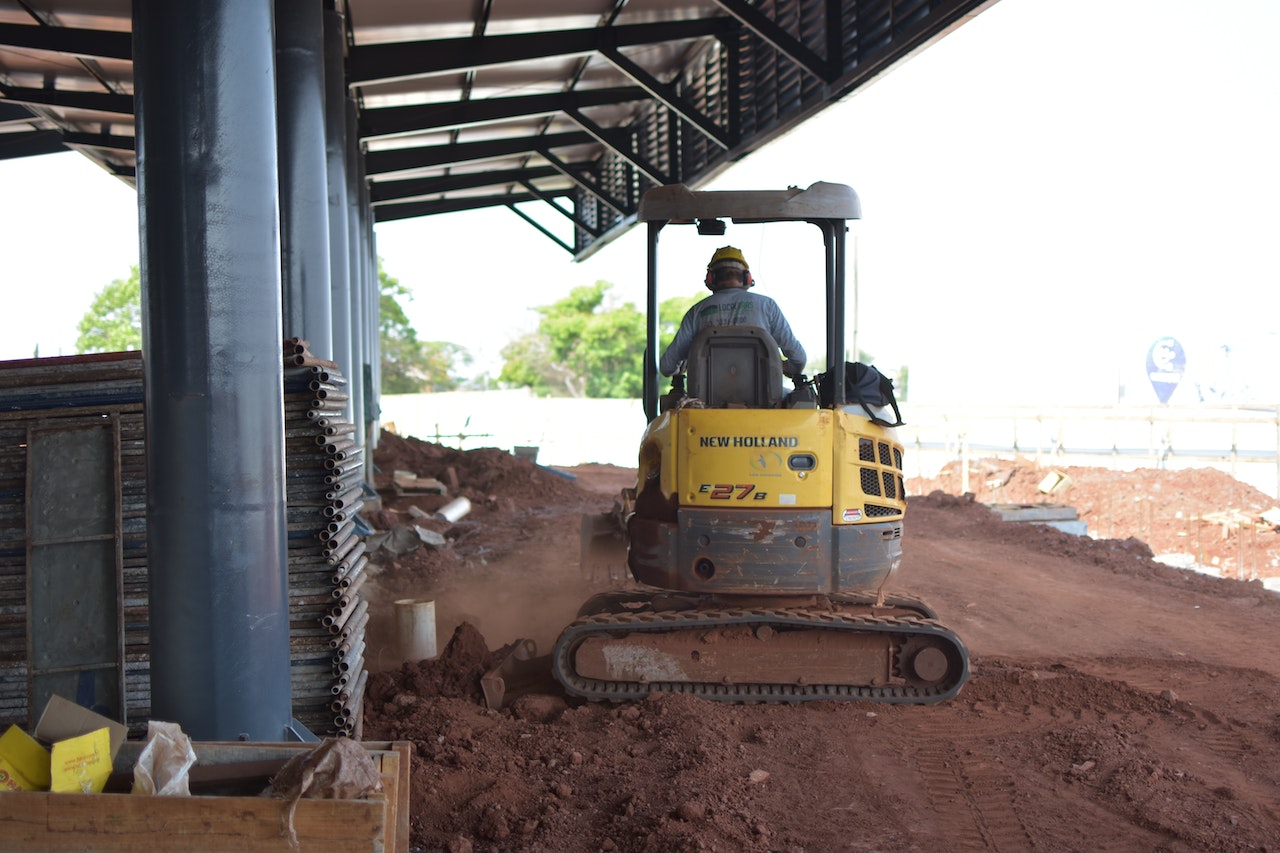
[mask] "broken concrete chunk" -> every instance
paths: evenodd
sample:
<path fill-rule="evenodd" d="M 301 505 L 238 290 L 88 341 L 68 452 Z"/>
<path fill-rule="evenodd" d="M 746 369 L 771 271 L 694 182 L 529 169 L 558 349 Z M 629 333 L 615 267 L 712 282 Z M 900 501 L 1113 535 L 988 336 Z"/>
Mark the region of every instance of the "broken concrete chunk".
<path fill-rule="evenodd" d="M 447 546 L 447 541 L 443 535 L 433 530 L 427 529 L 420 526 L 414 525 L 413 528 L 423 545 L 434 548 L 441 548 Z"/>
<path fill-rule="evenodd" d="M 416 473 L 399 469 L 393 472 L 393 483 L 397 490 L 403 493 L 438 494 L 447 494 L 447 487 L 437 479 L 429 477 L 419 477 Z"/>

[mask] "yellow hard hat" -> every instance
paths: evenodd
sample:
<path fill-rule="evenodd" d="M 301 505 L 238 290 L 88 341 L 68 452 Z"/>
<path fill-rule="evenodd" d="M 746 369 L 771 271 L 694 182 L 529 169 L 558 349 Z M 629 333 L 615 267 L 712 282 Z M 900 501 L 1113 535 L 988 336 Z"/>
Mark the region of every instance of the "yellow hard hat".
<path fill-rule="evenodd" d="M 742 287 L 749 288 L 754 285 L 754 281 L 745 258 L 740 250 L 732 246 L 725 246 L 716 250 L 708 264 L 705 282 L 706 287 L 714 292 L 725 285 L 718 285 L 716 267 L 730 267 L 741 271 Z"/>
<path fill-rule="evenodd" d="M 741 268 L 745 270 L 750 268 L 741 251 L 735 247 L 731 246 L 725 246 L 716 250 L 707 266 L 709 270 L 721 263 L 726 262 L 735 262 L 741 265 Z"/>

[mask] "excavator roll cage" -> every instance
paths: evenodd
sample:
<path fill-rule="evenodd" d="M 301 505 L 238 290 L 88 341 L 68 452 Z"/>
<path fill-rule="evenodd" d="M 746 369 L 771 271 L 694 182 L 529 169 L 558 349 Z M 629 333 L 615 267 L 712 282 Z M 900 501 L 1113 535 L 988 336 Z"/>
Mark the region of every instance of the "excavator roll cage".
<path fill-rule="evenodd" d="M 693 225 L 700 234 L 712 235 L 725 233 L 725 219 L 738 223 L 807 222 L 821 229 L 824 243 L 826 307 L 826 359 L 834 393 L 831 404 L 837 407 L 845 402 L 845 283 L 847 221 L 861 219 L 861 206 L 856 192 L 846 185 L 818 182 L 803 190 L 795 186 L 782 191 L 696 192 L 683 185 L 670 185 L 651 190 L 642 197 L 637 218 L 647 224 L 647 269 L 646 308 L 647 326 L 642 395 L 645 414 L 650 422 L 659 415 L 660 375 L 658 368 L 658 314 L 657 250 L 659 234 L 667 225 Z M 693 357 L 689 358 L 691 372 L 697 369 Z"/>

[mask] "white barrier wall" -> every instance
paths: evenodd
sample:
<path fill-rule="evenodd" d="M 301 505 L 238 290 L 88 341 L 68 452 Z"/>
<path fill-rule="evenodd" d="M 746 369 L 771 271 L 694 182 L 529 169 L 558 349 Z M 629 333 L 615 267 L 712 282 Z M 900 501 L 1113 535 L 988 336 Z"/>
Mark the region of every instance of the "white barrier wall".
<path fill-rule="evenodd" d="M 1075 465 L 1118 469 L 1213 467 L 1276 497 L 1280 478 L 1280 412 L 1276 408 L 1184 407 L 946 407 L 906 404 L 902 408 L 907 425 L 896 432 L 907 450 L 906 475 L 931 477 L 950 460 L 1019 454 L 1045 465 Z M 538 463 L 565 467 L 596 462 L 634 468 L 645 420 L 640 400 L 538 398 L 526 389 L 499 391 L 383 396 L 382 423 L 398 433 L 460 449 L 538 447 Z"/>
<path fill-rule="evenodd" d="M 528 389 L 383 396 L 381 400 L 381 424 L 399 434 L 463 450 L 492 446 L 510 451 L 517 447 L 538 447 L 537 462 L 544 465 L 563 466 L 596 463 L 635 468 L 640 439 L 646 423 L 641 400 L 554 398 L 538 398 Z"/>

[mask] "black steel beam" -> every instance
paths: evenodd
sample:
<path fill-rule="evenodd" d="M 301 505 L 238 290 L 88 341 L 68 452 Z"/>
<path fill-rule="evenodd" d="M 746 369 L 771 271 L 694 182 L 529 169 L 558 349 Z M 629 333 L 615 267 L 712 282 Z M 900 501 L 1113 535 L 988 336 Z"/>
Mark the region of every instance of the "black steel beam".
<path fill-rule="evenodd" d="M 22 104 L 0 101 L 0 124 L 12 122 L 24 122 L 29 121 L 37 117 Z"/>
<path fill-rule="evenodd" d="M 371 189 L 371 199 L 376 204 L 454 191 L 520 183 L 559 174 L 553 167 L 544 166 L 520 169 L 490 170 L 472 173 L 446 175 L 423 178 L 373 182 Z"/>
<path fill-rule="evenodd" d="M 573 247 L 561 239 L 547 228 L 527 214 L 520 210 L 513 204 L 507 204 L 508 209 L 515 213 L 521 218 L 531 225 L 544 235 L 563 248 L 571 254 L 575 251 Z"/>
<path fill-rule="evenodd" d="M 0 85 L 0 91 L 9 101 L 42 106 L 53 106 L 113 113 L 124 115 L 134 115 L 134 98 L 130 95 L 102 92 L 71 91 L 48 88 L 26 88 Z"/>
<path fill-rule="evenodd" d="M 714 0 L 724 9 L 759 36 L 819 79 L 829 83 L 835 80 L 839 75 L 839 66 L 835 63 L 819 56 L 779 26 L 771 19 L 743 0 Z"/>
<path fill-rule="evenodd" d="M 594 139 L 587 133 L 570 132 L 565 133 L 449 145 L 429 146 L 370 152 L 365 155 L 366 174 L 371 175 L 470 161 L 540 150 L 544 147 L 556 147 L 589 143 Z"/>
<path fill-rule="evenodd" d="M 602 55 L 618 68 L 633 79 L 652 95 L 687 121 L 697 129 L 722 148 L 728 149 L 734 144 L 727 134 L 682 97 L 674 87 L 663 83 L 636 63 L 614 48 L 606 48 L 601 51 Z"/>
<path fill-rule="evenodd" d="M 99 148 L 122 151 L 136 151 L 136 141 L 135 137 L 104 134 L 95 134 L 67 132 L 62 134 L 63 141 L 68 145 L 72 145 Z"/>
<path fill-rule="evenodd" d="M 132 59 L 132 34 L 128 32 L 104 31 L 59 27 L 12 24 L 0 24 L 0 46 L 44 50 L 71 55 L 129 60 Z"/>
<path fill-rule="evenodd" d="M 641 86 L 578 90 L 560 93 L 384 108 L 362 110 L 360 118 L 360 138 L 370 138 L 521 117 L 561 112 L 565 109 L 614 104 L 647 99 L 651 97 Z"/>
<path fill-rule="evenodd" d="M 528 33 L 356 46 L 349 51 L 348 84 L 356 85 L 541 58 L 591 53 L 603 48 L 633 46 L 658 42 L 725 35 L 738 25 L 731 17 L 718 17 L 688 21 Z"/>
<path fill-rule="evenodd" d="M 597 238 L 600 234 L 600 230 L 583 221 L 576 213 L 568 210 L 555 202 L 557 198 L 569 197 L 572 201 L 572 194 L 567 192 L 549 193 L 541 190 L 529 182 L 521 182 L 526 190 L 543 201 L 556 212 L 567 218 L 577 227 Z"/>
<path fill-rule="evenodd" d="M 548 148 L 538 148 L 539 152 L 555 169 L 594 196 L 621 216 L 628 216 L 636 211 L 629 209 L 627 202 L 616 199 L 607 191 L 588 178 L 583 172 L 555 156 Z"/>
<path fill-rule="evenodd" d="M 503 194 L 491 196 L 483 196 L 467 198 L 409 202 L 379 205 L 374 208 L 374 217 L 376 222 L 392 221 L 423 216 L 500 206 L 535 200 L 533 196 L 525 194 Z"/>
<path fill-rule="evenodd" d="M 575 109 L 570 109 L 565 113 L 604 145 L 650 177 L 650 179 L 659 184 L 674 183 L 667 174 L 637 153 L 630 144 L 629 131 L 613 128 L 604 128 Z"/>
<path fill-rule="evenodd" d="M 0 160 L 14 159 L 60 152 L 68 150 L 59 131 L 33 131 L 29 132 L 0 134 Z"/>

